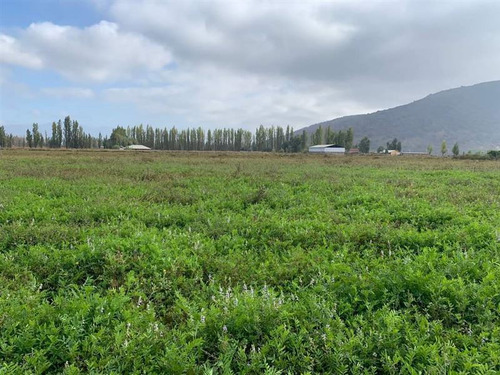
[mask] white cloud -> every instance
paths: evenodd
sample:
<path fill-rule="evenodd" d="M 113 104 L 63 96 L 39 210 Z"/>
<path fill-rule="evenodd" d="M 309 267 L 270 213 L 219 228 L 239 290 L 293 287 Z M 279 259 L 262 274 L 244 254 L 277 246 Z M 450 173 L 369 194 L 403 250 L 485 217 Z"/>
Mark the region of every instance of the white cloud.
<path fill-rule="evenodd" d="M 312 119 L 320 119 L 345 115 L 365 110 L 354 101 L 342 97 L 342 93 L 332 87 L 324 86 L 316 82 L 294 81 L 280 77 L 262 77 L 256 74 L 248 74 L 242 75 L 211 67 L 197 67 L 195 71 L 182 70 L 167 73 L 162 77 L 167 83 L 150 87 L 132 87 L 107 89 L 104 93 L 104 99 L 114 102 L 131 103 L 143 110 L 144 115 L 153 114 L 157 117 L 173 115 L 184 119 L 187 126 L 200 125 L 213 127 L 220 126 L 240 126 L 251 129 L 261 124 L 268 125 L 290 125 L 297 128 L 309 124 Z"/>
<path fill-rule="evenodd" d="M 62 99 L 66 98 L 70 98 L 85 99 L 93 98 L 95 95 L 93 90 L 88 88 L 70 87 L 59 87 L 55 88 L 45 88 L 41 89 L 41 93 L 45 95 Z"/>
<path fill-rule="evenodd" d="M 43 66 L 42 60 L 37 56 L 29 52 L 23 51 L 23 48 L 18 41 L 14 38 L 4 34 L 0 34 L 0 63 L 8 64 L 13 65 L 19 65 L 24 67 L 37 69 Z"/>
<path fill-rule="evenodd" d="M 365 107 L 395 105 L 428 93 L 450 87 L 497 79 L 500 63 L 500 25 L 498 18 L 500 3 L 486 0 L 451 2 L 426 2 L 411 0 L 391 2 L 341 1 L 264 1 L 260 0 L 208 2 L 190 1 L 115 0 L 109 7 L 109 15 L 124 28 L 144 35 L 171 50 L 179 64 L 192 67 L 210 66 L 240 75 L 256 74 L 264 78 L 284 77 L 302 83 L 312 81 L 344 91 L 344 97 L 358 100 Z M 373 95 L 373 87 L 378 87 L 381 94 Z"/>
<path fill-rule="evenodd" d="M 103 82 L 130 79 L 147 71 L 160 70 L 171 61 L 170 53 L 163 47 L 151 41 L 139 34 L 131 32 L 123 32 L 116 23 L 102 21 L 98 24 L 82 29 L 69 26 L 59 26 L 48 22 L 31 24 L 27 29 L 22 32 L 17 40 L 8 36 L 1 39 L 7 47 L 9 62 L 28 67 L 42 67 L 56 71 L 73 81 L 84 81 Z"/>
<path fill-rule="evenodd" d="M 118 0 L 110 8 L 111 15 L 123 26 L 147 36 L 172 50 L 180 61 L 196 64 L 210 64 L 231 69 L 262 73 L 287 74 L 300 66 L 306 71 L 324 65 L 324 59 L 330 60 L 335 51 L 350 40 L 356 31 L 356 26 L 340 20 L 333 22 L 322 17 L 323 3 L 289 3 L 253 1 L 211 2 L 136 1 Z"/>
<path fill-rule="evenodd" d="M 15 36 L 0 35 L 1 56 L 4 62 L 29 68 L 54 70 L 83 88 L 42 89 L 41 93 L 59 98 L 76 97 L 131 104 L 130 108 L 140 108 L 144 122 L 172 115 L 189 125 L 232 126 L 254 127 L 261 123 L 301 126 L 348 114 L 363 113 L 405 103 L 441 89 L 498 79 L 500 62 L 500 44 L 499 1 L 469 0 L 457 2 L 432 2 L 418 0 L 386 1 L 325 0 L 303 1 L 255 0 L 222 1 L 134 0 L 91 0 L 109 21 L 83 28 L 36 22 Z M 116 85 L 101 92 L 95 82 Z M 128 122 L 117 113 L 117 122 Z"/>

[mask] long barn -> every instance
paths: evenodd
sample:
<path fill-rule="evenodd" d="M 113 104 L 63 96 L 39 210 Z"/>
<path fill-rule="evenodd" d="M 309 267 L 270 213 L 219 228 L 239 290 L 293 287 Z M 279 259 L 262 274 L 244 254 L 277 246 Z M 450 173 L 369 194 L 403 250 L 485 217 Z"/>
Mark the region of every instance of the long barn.
<path fill-rule="evenodd" d="M 314 153 L 326 153 L 343 154 L 346 152 L 345 147 L 343 147 L 339 145 L 332 144 L 328 144 L 326 145 L 318 145 L 310 146 L 309 148 L 309 152 Z"/>

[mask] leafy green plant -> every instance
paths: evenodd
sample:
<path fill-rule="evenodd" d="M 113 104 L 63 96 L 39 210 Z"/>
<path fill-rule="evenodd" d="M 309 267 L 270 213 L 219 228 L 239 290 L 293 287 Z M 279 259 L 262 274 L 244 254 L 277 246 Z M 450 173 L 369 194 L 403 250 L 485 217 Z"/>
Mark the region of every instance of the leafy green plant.
<path fill-rule="evenodd" d="M 496 161 L 437 158 L 383 158 L 371 157 L 333 158 L 311 155 L 151 153 L 146 157 L 134 153 L 41 151 L 37 153 L 15 150 L 1 151 L 0 166 L 0 373 L 241 373 L 245 374 L 330 373 L 423 373 L 492 374 L 500 371 L 500 270 L 498 233 L 500 220 L 500 167 Z"/>

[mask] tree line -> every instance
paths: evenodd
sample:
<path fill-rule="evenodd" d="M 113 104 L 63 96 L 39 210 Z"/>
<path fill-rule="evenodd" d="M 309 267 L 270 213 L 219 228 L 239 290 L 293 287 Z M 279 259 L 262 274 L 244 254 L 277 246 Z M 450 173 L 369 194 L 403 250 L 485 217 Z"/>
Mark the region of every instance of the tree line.
<path fill-rule="evenodd" d="M 0 126 L 0 148 L 9 148 L 14 146 L 14 135 L 12 134 L 7 134 L 4 126 Z"/>
<path fill-rule="evenodd" d="M 24 147 L 26 142 L 24 137 L 18 136 L 15 135 L 11 133 L 7 133 L 4 126 L 0 126 L 0 149 L 3 148 L 20 147 Z"/>
<path fill-rule="evenodd" d="M 352 127 L 346 130 L 342 130 L 336 131 L 328 127 L 324 130 L 321 125 L 320 125 L 311 136 L 311 145 L 326 144 L 334 144 L 343 147 L 347 150 L 354 148 L 358 149 L 360 153 L 369 153 L 370 147 L 370 140 L 366 136 L 361 139 L 358 144 L 353 144 L 354 134 Z"/>
<path fill-rule="evenodd" d="M 77 149 L 82 148 L 105 148 L 109 149 L 124 147 L 134 144 L 140 144 L 158 150 L 229 151 L 301 152 L 306 150 L 309 145 L 328 143 L 338 145 L 348 150 L 356 146 L 363 153 L 369 153 L 370 140 L 365 136 L 358 144 L 353 145 L 354 134 L 352 128 L 335 131 L 329 127 L 324 129 L 320 126 L 310 137 L 304 129 L 299 135 L 294 131 L 293 127 L 272 126 L 268 127 L 261 125 L 253 132 L 245 129 L 221 128 L 206 130 L 200 127 L 183 129 L 178 129 L 174 126 L 170 128 L 155 128 L 149 125 L 130 126 L 126 127 L 118 126 L 112 129 L 110 136 L 103 136 L 100 132 L 97 138 L 84 131 L 79 122 L 67 116 L 63 120 L 53 121 L 50 134 L 42 134 L 37 123 L 33 124 L 31 128 L 26 130 L 26 137 L 16 137 L 11 134 L 6 134 L 4 127 L 0 127 L 0 147 L 59 148 Z"/>
<path fill-rule="evenodd" d="M 41 134 L 37 123 L 34 123 L 31 130 L 27 128 L 26 135 L 26 144 L 31 148 L 45 147 L 54 148 L 99 148 L 102 144 L 102 137 L 96 138 L 84 131 L 82 126 L 76 121 L 72 121 L 70 116 L 66 116 L 63 122 L 60 118 L 57 122 L 52 123 L 51 131 L 51 136 L 45 135 L 45 137 Z"/>
<path fill-rule="evenodd" d="M 108 148 L 124 147 L 133 144 L 140 144 L 158 150 L 183 150 L 206 151 L 274 151 L 299 152 L 303 150 L 305 146 L 303 136 L 299 137 L 294 135 L 293 128 L 289 126 L 285 128 L 280 126 L 265 127 L 261 125 L 253 132 L 241 128 L 237 129 L 225 128 L 205 131 L 202 127 L 178 130 L 175 126 L 171 128 L 154 128 L 149 125 L 145 126 L 141 125 L 126 128 L 118 126 L 112 130 L 110 137 L 103 140 L 103 147 Z"/>

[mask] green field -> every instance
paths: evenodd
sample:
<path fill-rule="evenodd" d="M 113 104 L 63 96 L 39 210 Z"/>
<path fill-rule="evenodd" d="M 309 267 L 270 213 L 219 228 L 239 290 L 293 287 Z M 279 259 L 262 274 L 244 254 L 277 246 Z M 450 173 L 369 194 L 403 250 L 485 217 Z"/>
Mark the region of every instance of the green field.
<path fill-rule="evenodd" d="M 494 374 L 500 372 L 500 162 L 377 156 L 337 157 L 248 153 L 207 153 L 43 151 L 0 150 L 0 373 L 77 373 L 296 374 L 300 373 L 359 374 Z"/>

